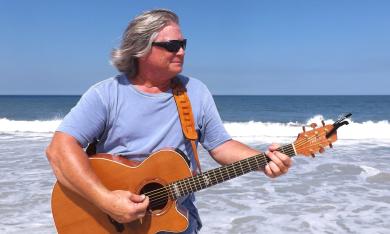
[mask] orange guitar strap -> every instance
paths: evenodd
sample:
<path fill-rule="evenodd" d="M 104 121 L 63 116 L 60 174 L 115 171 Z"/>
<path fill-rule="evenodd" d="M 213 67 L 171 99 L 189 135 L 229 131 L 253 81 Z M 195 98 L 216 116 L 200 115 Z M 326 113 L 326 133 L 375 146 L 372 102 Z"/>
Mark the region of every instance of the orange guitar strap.
<path fill-rule="evenodd" d="M 186 139 L 190 141 L 192 148 L 196 161 L 199 172 L 202 173 L 201 170 L 200 163 L 197 151 L 196 144 L 196 140 L 198 140 L 198 135 L 195 129 L 195 123 L 191 105 L 190 101 L 186 92 L 186 88 L 182 84 L 179 79 L 174 79 L 172 82 L 173 95 L 177 106 L 179 117 L 184 135 Z"/>

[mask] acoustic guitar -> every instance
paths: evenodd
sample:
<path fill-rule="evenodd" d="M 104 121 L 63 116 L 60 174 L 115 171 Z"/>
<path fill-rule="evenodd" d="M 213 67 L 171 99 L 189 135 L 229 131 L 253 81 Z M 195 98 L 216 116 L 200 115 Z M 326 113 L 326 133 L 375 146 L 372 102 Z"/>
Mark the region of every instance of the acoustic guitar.
<path fill-rule="evenodd" d="M 119 156 L 115 156 L 108 154 L 97 154 L 90 158 L 90 163 L 94 171 L 105 186 L 111 190 L 127 190 L 137 194 L 144 194 L 149 197 L 150 201 L 147 213 L 143 218 L 132 222 L 123 224 L 117 222 L 82 197 L 63 186 L 57 182 L 54 186 L 52 194 L 52 213 L 58 233 L 80 233 L 84 234 L 91 233 L 97 234 L 102 233 L 121 233 L 150 234 L 164 231 L 177 233 L 186 230 L 188 223 L 187 211 L 177 205 L 177 199 L 184 196 L 259 169 L 263 169 L 270 160 L 264 153 L 196 175 L 192 174 L 187 162 L 180 153 L 174 150 L 162 150 L 152 154 L 141 163 L 136 163 Z M 327 125 L 322 121 L 323 126 L 318 128 L 312 123 L 313 130 L 307 131 L 303 130 L 293 143 L 282 146 L 277 150 L 291 157 L 297 155 L 312 156 L 318 152 L 323 152 L 325 147 L 331 146 L 337 139 L 336 129 L 349 122 L 343 120 L 351 115 L 349 114 L 334 123 Z"/>

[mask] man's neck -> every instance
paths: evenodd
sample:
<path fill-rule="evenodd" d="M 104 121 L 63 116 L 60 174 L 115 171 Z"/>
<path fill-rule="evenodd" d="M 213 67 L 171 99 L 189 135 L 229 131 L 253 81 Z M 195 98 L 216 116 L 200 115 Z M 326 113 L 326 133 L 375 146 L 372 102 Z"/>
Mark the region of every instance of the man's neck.
<path fill-rule="evenodd" d="M 173 77 L 172 78 L 143 76 L 139 74 L 140 75 L 138 75 L 131 79 L 131 83 L 139 90 L 146 93 L 160 93 L 165 92 L 170 89 L 171 81 Z"/>

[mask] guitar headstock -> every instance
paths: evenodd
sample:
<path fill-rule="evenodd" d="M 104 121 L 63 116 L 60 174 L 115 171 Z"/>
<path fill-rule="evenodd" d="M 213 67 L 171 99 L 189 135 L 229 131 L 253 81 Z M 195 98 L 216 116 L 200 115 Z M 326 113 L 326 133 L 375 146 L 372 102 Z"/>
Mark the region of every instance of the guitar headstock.
<path fill-rule="evenodd" d="M 348 122 L 344 120 L 352 115 L 349 113 L 338 120 L 332 124 L 325 125 L 324 121 L 322 121 L 322 127 L 317 128 L 317 124 L 313 123 L 311 124 L 312 130 L 308 131 L 303 126 L 303 132 L 299 134 L 294 144 L 295 149 L 297 154 L 300 154 L 306 156 L 310 156 L 314 157 L 314 154 L 318 152 L 323 153 L 326 147 L 332 147 L 332 143 L 337 140 L 337 129 L 342 126 L 348 124 Z"/>

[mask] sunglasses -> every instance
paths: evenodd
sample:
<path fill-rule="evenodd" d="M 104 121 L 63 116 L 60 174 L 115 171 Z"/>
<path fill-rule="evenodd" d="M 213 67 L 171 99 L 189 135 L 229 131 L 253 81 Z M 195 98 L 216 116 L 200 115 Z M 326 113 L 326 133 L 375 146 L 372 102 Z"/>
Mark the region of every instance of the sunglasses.
<path fill-rule="evenodd" d="M 155 46 L 161 47 L 170 52 L 174 52 L 176 53 L 181 49 L 179 48 L 183 48 L 184 51 L 186 47 L 186 39 L 182 39 L 184 40 L 172 40 L 164 42 L 152 42 L 152 45 Z"/>

